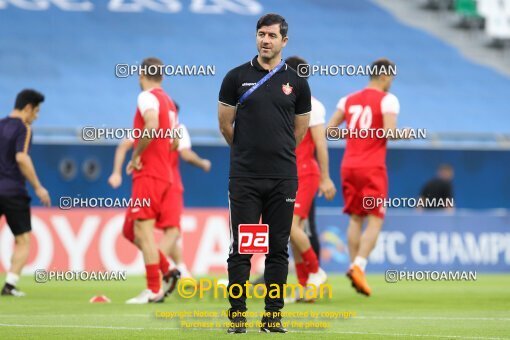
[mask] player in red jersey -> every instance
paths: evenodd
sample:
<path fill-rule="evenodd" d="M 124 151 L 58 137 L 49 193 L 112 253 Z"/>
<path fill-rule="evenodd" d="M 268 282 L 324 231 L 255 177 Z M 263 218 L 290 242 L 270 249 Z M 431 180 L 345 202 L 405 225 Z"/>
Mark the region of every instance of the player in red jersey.
<path fill-rule="evenodd" d="M 372 64 L 372 69 L 377 70 L 370 78 L 368 86 L 362 90 L 344 97 L 339 100 L 336 111 L 328 123 L 328 130 L 337 127 L 345 120 L 348 128 L 353 134 L 347 134 L 346 146 L 341 167 L 342 188 L 345 204 L 344 213 L 351 215 L 347 234 L 351 264 L 347 274 L 354 288 L 359 292 L 368 296 L 372 293 L 364 275 L 368 257 L 375 245 L 382 226 L 385 213 L 385 208 L 379 204 L 374 204 L 376 198 L 387 198 L 388 192 L 388 183 L 386 165 L 386 148 L 387 138 L 378 134 L 368 134 L 369 138 L 360 138 L 366 135 L 358 132 L 365 129 L 374 131 L 379 130 L 386 133 L 391 130 L 395 131 L 400 107 L 397 97 L 388 92 L 391 86 L 394 76 L 390 72 L 394 65 L 391 61 L 384 59 L 379 59 Z M 362 234 L 362 227 L 366 218 L 367 226 Z"/>
<path fill-rule="evenodd" d="M 326 199 L 331 200 L 337 192 L 329 174 L 329 163 L 324 124 L 325 124 L 325 108 L 321 102 L 312 97 L 312 107 L 308 129 L 303 140 L 296 149 L 296 157 L 298 180 L 298 189 L 295 203 L 293 220 L 290 237 L 296 268 L 296 273 L 299 282 L 302 286 L 313 285 L 317 287 L 326 282 L 327 275 L 319 266 L 318 258 L 304 229 L 304 223 L 307 219 L 314 198 L 318 191 L 320 196 L 324 195 Z M 291 67 L 297 69 L 299 64 L 308 64 L 301 57 L 288 57 L 285 62 Z"/>
<path fill-rule="evenodd" d="M 168 225 L 157 227 L 165 232 L 160 242 L 159 247 L 165 255 L 169 256 L 174 262 L 181 278 L 189 278 L 191 275 L 184 262 L 182 256 L 182 251 L 180 227 L 180 222 L 182 213 L 184 206 L 183 196 L 184 190 L 179 169 L 179 156 L 186 162 L 199 168 L 208 173 L 211 168 L 211 161 L 202 158 L 192 150 L 191 140 L 188 132 L 186 128 L 183 124 L 178 124 L 177 129 L 181 131 L 183 135 L 178 141 L 178 146 L 176 150 L 171 150 L 172 171 L 173 183 L 171 187 L 169 200 L 170 206 L 164 208 L 169 210 Z M 121 170 L 126 154 L 132 148 L 134 140 L 129 139 L 124 139 L 118 146 L 115 153 L 113 171 L 107 182 L 115 189 L 119 187 L 122 183 L 122 174 Z M 176 105 L 177 110 L 179 110 L 177 103 Z"/>
<path fill-rule="evenodd" d="M 131 304 L 139 304 L 163 301 L 166 293 L 162 286 L 162 276 L 170 275 L 169 263 L 166 257 L 158 248 L 155 242 L 153 230 L 155 226 L 169 225 L 169 218 L 168 209 L 164 209 L 169 199 L 169 195 L 172 182 L 171 173 L 171 159 L 168 151 L 170 140 L 167 135 L 172 127 L 169 111 L 177 112 L 174 103 L 161 87 L 163 76 L 158 72 L 146 73 L 151 68 L 160 69 L 164 65 L 158 58 L 146 58 L 142 64 L 142 71 L 139 78 L 142 91 L 138 97 L 138 103 L 134 121 L 134 129 L 141 132 L 143 136 L 134 140 L 134 149 L 131 160 L 128 164 L 126 171 L 128 175 L 132 174 L 133 179 L 132 190 L 132 200 L 150 199 L 150 206 L 132 207 L 128 209 L 123 231 L 125 237 L 132 242 L 142 251 L 146 270 L 147 288 L 134 298 L 125 302 Z"/>
<path fill-rule="evenodd" d="M 184 206 L 184 189 L 179 168 L 179 157 L 185 161 L 201 169 L 206 172 L 209 172 L 211 168 L 211 161 L 202 158 L 192 150 L 191 140 L 188 132 L 186 128 L 182 123 L 177 126 L 184 133 L 179 142 L 177 150 L 171 152 L 172 166 L 172 173 L 174 180 L 171 190 L 170 195 L 171 208 L 169 208 L 170 212 L 169 225 L 161 228 L 164 230 L 164 236 L 159 244 L 164 253 L 170 256 L 174 262 L 182 277 L 187 278 L 192 277 L 183 260 L 182 255 L 181 235 L 180 231 L 181 225 L 181 217 Z"/>

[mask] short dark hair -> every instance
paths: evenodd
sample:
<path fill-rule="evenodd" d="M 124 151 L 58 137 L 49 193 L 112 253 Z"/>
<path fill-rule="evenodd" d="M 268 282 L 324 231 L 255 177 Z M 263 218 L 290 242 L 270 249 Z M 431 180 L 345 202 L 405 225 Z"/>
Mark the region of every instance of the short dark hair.
<path fill-rule="evenodd" d="M 375 70 L 375 72 L 370 74 L 370 79 L 374 79 L 377 78 L 382 75 L 395 75 L 397 74 L 392 74 L 393 69 L 397 70 L 396 69 L 395 64 L 391 61 L 388 59 L 384 58 L 380 58 L 372 63 L 371 66 L 371 70 Z"/>
<path fill-rule="evenodd" d="M 141 67 L 142 71 L 146 71 L 143 74 L 147 79 L 158 82 L 161 82 L 163 78 L 163 63 L 159 58 L 153 57 L 148 57 L 143 60 L 142 63 Z"/>
<path fill-rule="evenodd" d="M 21 110 L 27 105 L 30 104 L 33 108 L 38 106 L 40 103 L 44 102 L 44 95 L 37 91 L 32 89 L 25 89 L 23 90 L 17 94 L 15 102 L 14 109 Z"/>
<path fill-rule="evenodd" d="M 289 57 L 285 60 L 286 64 L 297 72 L 298 72 L 298 65 L 303 64 L 308 64 L 307 61 L 302 58 L 298 56 L 293 56 Z M 307 76 L 306 78 L 308 78 Z"/>
<path fill-rule="evenodd" d="M 282 38 L 287 36 L 288 30 L 288 24 L 285 19 L 281 16 L 275 13 L 270 13 L 264 15 L 258 20 L 256 28 L 257 32 L 261 27 L 266 26 L 270 26 L 275 24 L 279 24 L 280 28 L 280 33 L 282 36 Z"/>

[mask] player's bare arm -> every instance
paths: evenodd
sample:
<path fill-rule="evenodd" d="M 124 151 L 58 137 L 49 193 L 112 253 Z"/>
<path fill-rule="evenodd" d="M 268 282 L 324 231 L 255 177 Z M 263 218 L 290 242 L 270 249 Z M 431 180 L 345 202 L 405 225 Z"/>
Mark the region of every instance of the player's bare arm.
<path fill-rule="evenodd" d="M 133 170 L 140 170 L 142 165 L 140 162 L 140 157 L 144 150 L 145 150 L 152 140 L 150 134 L 146 133 L 140 138 L 138 143 L 136 147 L 133 152 L 132 158 L 128 165 L 127 169 L 127 173 L 131 174 Z M 159 122 L 158 117 L 159 113 L 154 109 L 148 109 L 143 113 L 144 123 L 144 129 L 149 131 L 157 129 L 159 126 Z"/>
<path fill-rule="evenodd" d="M 219 126 L 220 130 L 226 141 L 231 146 L 233 142 L 234 132 L 233 124 L 235 119 L 235 107 L 231 106 L 225 104 L 220 102 L 218 105 L 218 114 Z"/>
<path fill-rule="evenodd" d="M 171 115 L 171 129 L 174 130 L 176 129 L 179 130 L 178 125 L 177 113 L 172 112 Z M 170 151 L 174 151 L 178 150 L 180 142 L 180 138 L 175 138 L 171 140 L 170 147 Z"/>
<path fill-rule="evenodd" d="M 178 149 L 179 145 L 179 138 L 175 138 L 171 141 L 173 142 L 170 144 L 171 151 L 174 151 Z"/>
<path fill-rule="evenodd" d="M 397 115 L 395 114 L 384 114 L 383 117 L 383 126 L 384 130 L 389 131 L 395 131 L 397 127 Z"/>
<path fill-rule="evenodd" d="M 296 146 L 298 146 L 303 139 L 309 126 L 310 112 L 305 113 L 307 114 L 297 115 L 295 116 L 294 123 L 294 133 L 296 142 Z"/>
<path fill-rule="evenodd" d="M 180 157 L 186 162 L 201 169 L 206 172 L 209 172 L 211 168 L 211 163 L 208 159 L 204 159 L 202 158 L 195 152 L 191 149 L 184 149 L 180 151 Z"/>
<path fill-rule="evenodd" d="M 127 153 L 133 146 L 133 140 L 129 139 L 124 139 L 119 144 L 116 149 L 114 158 L 113 169 L 112 173 L 108 179 L 108 182 L 112 188 L 117 189 L 122 183 L 122 166 L 124 162 Z"/>
<path fill-rule="evenodd" d="M 332 200 L 336 193 L 336 189 L 333 182 L 330 177 L 329 170 L 329 159 L 326 140 L 325 135 L 325 129 L 323 124 L 319 124 L 311 127 L 310 129 L 312 138 L 316 148 L 317 161 L 318 161 L 321 173 L 320 177 L 321 176 L 319 188 L 319 197 L 323 196 L 328 200 Z"/>
<path fill-rule="evenodd" d="M 398 115 L 396 114 L 395 114 L 388 113 L 383 115 L 383 127 L 386 132 L 390 131 L 390 129 L 393 133 L 389 135 L 388 139 L 392 140 L 405 139 L 409 139 L 411 138 L 408 127 L 403 129 L 403 133 L 399 135 L 399 134 L 396 133 L 397 127 L 397 119 Z M 396 138 L 398 137 L 396 136 L 401 137 L 402 138 Z"/>
<path fill-rule="evenodd" d="M 341 125 L 344 121 L 345 119 L 345 115 L 342 109 L 337 109 L 334 113 L 332 117 L 330 119 L 327 126 L 326 131 L 327 137 L 337 137 L 336 133 L 335 136 L 330 135 L 330 132 L 332 128 L 336 128 Z"/>
<path fill-rule="evenodd" d="M 50 197 L 48 192 L 42 185 L 39 180 L 32 161 L 31 157 L 27 153 L 23 152 L 17 152 L 16 155 L 16 161 L 23 176 L 28 180 L 34 189 L 35 193 L 41 202 L 45 206 L 50 206 L 51 202 Z"/>

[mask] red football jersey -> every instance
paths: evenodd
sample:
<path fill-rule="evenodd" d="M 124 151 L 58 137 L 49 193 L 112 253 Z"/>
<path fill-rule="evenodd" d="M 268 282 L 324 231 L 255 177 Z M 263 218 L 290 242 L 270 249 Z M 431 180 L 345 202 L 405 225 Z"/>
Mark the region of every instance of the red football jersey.
<path fill-rule="evenodd" d="M 142 166 L 141 170 L 133 172 L 133 178 L 144 176 L 150 176 L 172 183 L 172 167 L 170 153 L 169 154 L 171 140 L 164 136 L 170 136 L 170 129 L 173 128 L 171 121 L 171 111 L 176 112 L 176 108 L 171 98 L 160 88 L 155 88 L 150 90 L 140 93 L 134 121 L 134 128 L 142 132 L 145 124 L 142 113 L 149 109 L 154 109 L 159 113 L 158 117 L 159 125 L 157 130 L 158 136 L 153 136 L 152 140 L 145 150 L 141 153 L 141 162 Z M 139 139 L 134 139 L 134 147 L 136 148 Z"/>
<path fill-rule="evenodd" d="M 397 97 L 390 93 L 371 88 L 365 88 L 365 89 L 342 98 L 338 101 L 337 109 L 344 111 L 346 123 L 348 129 L 357 131 L 359 135 L 353 134 L 347 134 L 346 143 L 346 147 L 342 162 L 342 167 L 347 168 L 374 167 L 386 167 L 386 138 L 377 138 L 376 134 L 365 134 L 359 133 L 360 129 L 383 129 L 383 114 L 398 114 L 400 109 Z M 366 137 L 368 138 L 360 138 L 360 136 Z"/>
<path fill-rule="evenodd" d="M 313 97 L 311 101 L 312 105 L 312 109 L 310 114 L 309 127 L 303 139 L 296 149 L 296 154 L 297 172 L 299 178 L 307 175 L 314 174 L 320 175 L 320 169 L 315 156 L 315 145 L 311 134 L 310 127 L 325 123 L 325 109 L 322 103 Z"/>

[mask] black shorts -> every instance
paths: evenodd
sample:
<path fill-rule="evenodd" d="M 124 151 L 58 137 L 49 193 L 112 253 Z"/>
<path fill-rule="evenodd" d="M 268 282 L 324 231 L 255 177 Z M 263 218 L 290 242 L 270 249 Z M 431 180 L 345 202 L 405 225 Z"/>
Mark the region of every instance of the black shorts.
<path fill-rule="evenodd" d="M 4 214 L 6 217 L 7 223 L 15 236 L 31 231 L 31 222 L 30 201 L 30 197 L 26 196 L 14 196 L 10 197 L 0 196 L 0 219 Z"/>

